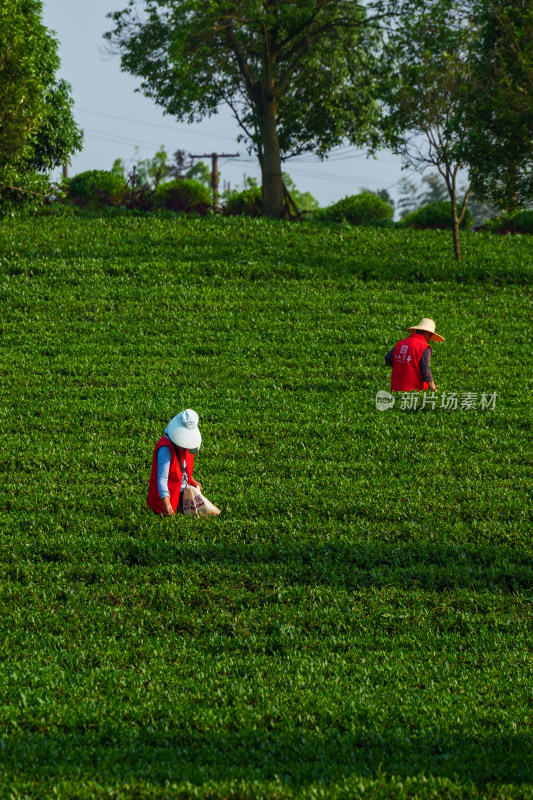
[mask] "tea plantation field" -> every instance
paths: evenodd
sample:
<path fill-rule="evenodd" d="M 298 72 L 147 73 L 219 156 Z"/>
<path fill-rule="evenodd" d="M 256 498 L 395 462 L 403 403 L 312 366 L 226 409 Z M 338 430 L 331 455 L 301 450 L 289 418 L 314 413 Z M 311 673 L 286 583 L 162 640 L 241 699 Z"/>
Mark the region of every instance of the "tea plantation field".
<path fill-rule="evenodd" d="M 251 800 L 533 798 L 533 695 L 532 398 L 533 243 L 530 238 L 464 234 L 464 264 L 454 264 L 449 234 L 240 220 L 119 218 L 10 220 L 0 224 L 0 476 L 0 798 L 69 798 Z M 153 447 L 171 417 L 188 406 L 199 412 L 203 443 L 194 471 L 207 496 L 223 510 L 219 519 L 158 518 L 144 505 Z M 423 316 L 433 317 L 446 343 L 434 346 L 432 365 L 440 399 L 420 412 L 400 407 L 378 412 L 374 396 L 391 381 L 383 354 Z M 459 407 L 441 401 L 455 391 Z"/>

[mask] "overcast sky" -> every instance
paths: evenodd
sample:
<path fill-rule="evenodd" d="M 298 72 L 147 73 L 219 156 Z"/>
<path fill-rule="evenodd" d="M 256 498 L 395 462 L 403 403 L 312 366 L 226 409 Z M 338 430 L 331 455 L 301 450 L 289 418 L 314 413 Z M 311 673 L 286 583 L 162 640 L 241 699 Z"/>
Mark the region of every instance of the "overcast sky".
<path fill-rule="evenodd" d="M 220 178 L 234 188 L 242 185 L 244 175 L 259 177 L 259 170 L 256 160 L 248 155 L 243 144 L 236 141 L 239 129 L 230 112 L 226 110 L 191 127 L 165 115 L 156 103 L 135 91 L 140 81 L 120 71 L 119 57 L 106 55 L 102 34 L 113 26 L 105 14 L 127 7 L 127 0 L 43 0 L 44 24 L 57 35 L 61 64 L 60 75 L 71 84 L 75 106 L 74 111 L 76 120 L 84 132 L 84 150 L 73 159 L 70 175 L 90 169 L 110 169 L 115 159 L 120 157 L 130 168 L 138 158 L 152 157 L 162 145 L 170 155 L 179 148 L 189 153 L 241 153 L 238 159 L 219 159 Z M 300 191 L 310 191 L 323 207 L 347 195 L 356 193 L 363 187 L 375 190 L 387 188 L 393 197 L 397 197 L 398 182 L 403 177 L 419 180 L 413 172 L 402 171 L 400 159 L 388 152 L 381 153 L 377 159 L 368 159 L 365 153 L 348 146 L 333 150 L 329 158 L 323 161 L 311 155 L 290 159 L 284 166 Z"/>

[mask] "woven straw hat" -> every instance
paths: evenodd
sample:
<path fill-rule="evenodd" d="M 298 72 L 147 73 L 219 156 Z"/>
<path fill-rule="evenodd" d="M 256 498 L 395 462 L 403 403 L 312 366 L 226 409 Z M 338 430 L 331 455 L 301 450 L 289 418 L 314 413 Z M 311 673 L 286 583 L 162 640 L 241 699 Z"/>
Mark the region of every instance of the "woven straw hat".
<path fill-rule="evenodd" d="M 197 413 L 191 409 L 186 409 L 174 417 L 168 425 L 165 432 L 174 444 L 184 449 L 194 450 L 200 447 L 202 439 L 198 426 L 199 418 Z"/>
<path fill-rule="evenodd" d="M 436 326 L 434 320 L 427 318 L 423 318 L 419 324 L 410 327 L 406 330 L 412 331 L 417 330 L 423 330 L 431 333 L 430 341 L 439 342 L 445 341 L 443 337 L 435 333 Z"/>

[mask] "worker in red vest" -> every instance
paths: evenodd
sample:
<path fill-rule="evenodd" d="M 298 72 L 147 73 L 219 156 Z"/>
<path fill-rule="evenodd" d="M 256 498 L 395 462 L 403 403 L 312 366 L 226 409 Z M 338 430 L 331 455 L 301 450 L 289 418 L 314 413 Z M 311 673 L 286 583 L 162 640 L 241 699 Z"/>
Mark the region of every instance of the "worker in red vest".
<path fill-rule="evenodd" d="M 199 416 L 193 409 L 186 409 L 172 419 L 155 446 L 152 461 L 152 467 L 148 490 L 147 505 L 155 512 L 164 516 L 170 516 L 176 512 L 183 513 L 183 491 L 188 483 L 202 490 L 202 485 L 193 479 L 194 455 L 199 451 L 202 439 L 198 426 Z"/>
<path fill-rule="evenodd" d="M 391 386 L 391 391 L 405 392 L 430 390 L 435 392 L 436 388 L 430 366 L 432 349 L 428 342 L 443 342 L 445 338 L 435 333 L 436 326 L 434 321 L 424 317 L 419 324 L 408 328 L 410 335 L 396 344 L 385 356 L 385 364 L 392 367 Z"/>

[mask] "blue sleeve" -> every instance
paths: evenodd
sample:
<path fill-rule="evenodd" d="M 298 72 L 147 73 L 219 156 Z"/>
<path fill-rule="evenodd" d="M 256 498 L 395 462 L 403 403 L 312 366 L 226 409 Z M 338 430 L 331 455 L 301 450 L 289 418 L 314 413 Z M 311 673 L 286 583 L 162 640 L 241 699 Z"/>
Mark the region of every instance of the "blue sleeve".
<path fill-rule="evenodd" d="M 158 451 L 157 456 L 157 480 L 158 490 L 160 498 L 167 497 L 171 497 L 168 488 L 168 479 L 171 457 L 170 448 L 167 446 L 161 446 Z"/>

